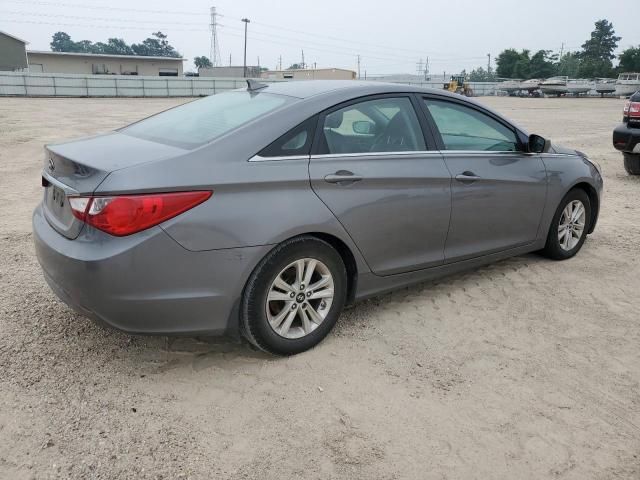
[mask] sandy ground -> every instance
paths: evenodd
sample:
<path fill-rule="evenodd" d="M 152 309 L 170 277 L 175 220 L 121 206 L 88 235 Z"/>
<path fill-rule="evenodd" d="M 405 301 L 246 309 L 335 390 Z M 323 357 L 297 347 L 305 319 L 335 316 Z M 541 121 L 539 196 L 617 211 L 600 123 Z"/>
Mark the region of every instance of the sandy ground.
<path fill-rule="evenodd" d="M 415 286 L 365 302 L 344 313 L 333 333 L 316 349 L 293 358 L 272 358 L 226 341 L 132 337 L 99 327 L 58 302 L 41 277 L 32 246 L 30 213 L 41 197 L 39 173 L 44 142 L 105 131 L 183 101 L 176 99 L 0 99 L 0 458 L 0 478 L 39 478 L 444 479 L 640 478 L 640 214 L 640 179 L 625 175 L 620 156 L 611 146 L 611 130 L 621 117 L 621 99 L 533 99 L 487 98 L 482 100 L 535 132 L 587 152 L 603 166 L 606 188 L 599 226 L 576 258 L 559 264 L 530 254 L 437 282 Z"/>

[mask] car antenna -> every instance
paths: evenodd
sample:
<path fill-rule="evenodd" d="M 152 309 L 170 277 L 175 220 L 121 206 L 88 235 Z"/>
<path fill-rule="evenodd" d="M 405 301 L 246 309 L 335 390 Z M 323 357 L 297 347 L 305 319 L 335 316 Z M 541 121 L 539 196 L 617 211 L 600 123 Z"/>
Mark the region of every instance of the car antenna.
<path fill-rule="evenodd" d="M 263 83 L 250 79 L 246 79 L 247 85 L 247 90 L 250 91 L 255 91 L 268 87 L 268 84 Z"/>

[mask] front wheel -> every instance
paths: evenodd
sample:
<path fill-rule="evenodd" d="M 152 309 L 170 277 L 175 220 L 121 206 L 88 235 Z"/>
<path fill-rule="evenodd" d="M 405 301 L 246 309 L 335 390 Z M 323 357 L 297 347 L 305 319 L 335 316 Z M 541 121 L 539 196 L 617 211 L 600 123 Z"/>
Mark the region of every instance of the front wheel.
<path fill-rule="evenodd" d="M 589 198 L 585 191 L 581 189 L 574 189 L 567 193 L 560 203 L 552 221 L 543 253 L 550 258 L 557 260 L 564 260 L 573 257 L 581 248 L 586 238 L 590 224 L 591 212 L 591 207 Z"/>
<path fill-rule="evenodd" d="M 331 331 L 339 316 L 346 300 L 347 276 L 345 266 L 339 253 L 326 242 L 310 236 L 300 236 L 282 243 L 273 250 L 261 261 L 252 274 L 245 288 L 241 308 L 241 318 L 243 334 L 250 343 L 262 350 L 277 355 L 290 355 L 302 352 L 315 346 Z"/>
<path fill-rule="evenodd" d="M 640 154 L 634 154 L 624 153 L 624 167 L 629 175 L 640 175 Z"/>

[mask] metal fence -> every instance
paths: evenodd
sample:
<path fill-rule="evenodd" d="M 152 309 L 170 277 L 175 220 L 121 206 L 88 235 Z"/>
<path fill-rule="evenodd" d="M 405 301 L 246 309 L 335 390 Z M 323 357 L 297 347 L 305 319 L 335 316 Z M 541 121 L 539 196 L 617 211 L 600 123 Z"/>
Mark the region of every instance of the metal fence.
<path fill-rule="evenodd" d="M 178 77 L 138 76 L 116 75 L 94 75 L 10 72 L 0 72 L 0 96 L 50 96 L 73 97 L 189 97 L 206 96 L 246 86 L 244 78 Z M 475 82 L 470 84 L 476 96 L 496 95 L 496 82 Z M 443 82 L 394 82 L 404 84 L 439 89 L 443 87 Z M 284 80 L 260 79 L 266 84 Z"/>
<path fill-rule="evenodd" d="M 232 78 L 168 77 L 113 75 L 42 74 L 34 73 L 0 72 L 0 96 L 55 96 L 78 97 L 187 97 L 206 96 L 246 86 L 245 80 L 241 78 L 236 79 Z M 260 80 L 266 83 L 271 83 L 275 80 Z"/>

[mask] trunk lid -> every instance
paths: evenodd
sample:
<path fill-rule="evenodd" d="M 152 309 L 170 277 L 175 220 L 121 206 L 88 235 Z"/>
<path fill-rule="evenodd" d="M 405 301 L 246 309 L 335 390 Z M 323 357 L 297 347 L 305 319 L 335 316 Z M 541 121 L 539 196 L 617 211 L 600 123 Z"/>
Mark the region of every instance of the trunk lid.
<path fill-rule="evenodd" d="M 68 196 L 89 196 L 111 172 L 118 170 L 183 154 L 186 150 L 118 133 L 118 131 L 107 134 L 59 144 L 45 146 L 45 157 L 42 176 L 42 184 L 45 189 L 43 203 L 44 214 L 51 226 L 67 238 L 74 239 L 79 235 L 84 223 L 74 216 L 69 205 Z"/>

